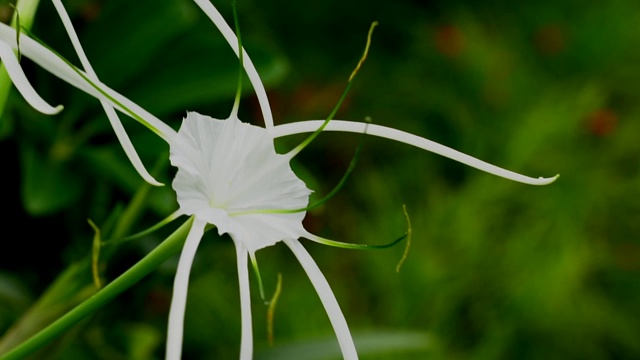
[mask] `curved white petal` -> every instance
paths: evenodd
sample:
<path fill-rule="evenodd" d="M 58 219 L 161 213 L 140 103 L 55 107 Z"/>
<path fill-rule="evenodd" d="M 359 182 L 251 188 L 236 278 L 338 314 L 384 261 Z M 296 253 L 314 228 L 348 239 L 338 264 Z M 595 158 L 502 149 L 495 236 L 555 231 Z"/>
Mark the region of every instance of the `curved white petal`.
<path fill-rule="evenodd" d="M 90 63 L 80 43 L 79 39 L 77 35 L 70 19 L 61 1 L 62 0 L 52 0 L 54 6 L 69 36 L 73 46 L 79 58 L 82 65 L 87 73 L 92 76 L 97 77 L 97 76 Z"/>
<path fill-rule="evenodd" d="M 265 123 L 267 129 L 274 127 L 273 118 L 264 86 L 256 69 L 246 51 L 243 48 L 243 54 L 244 68 L 256 93 L 263 115 Z M 217 27 L 238 57 L 239 54 L 237 38 L 235 34 L 218 11 L 209 0 L 194 0 L 195 2 Z"/>
<path fill-rule="evenodd" d="M 532 178 L 507 170 L 485 162 L 430 140 L 399 130 L 379 125 L 340 120 L 332 120 L 323 131 L 338 131 L 345 132 L 362 133 L 366 130 L 367 134 L 385 138 L 405 143 L 440 155 L 503 178 L 531 185 L 546 185 L 556 180 L 559 175 L 549 178 Z M 270 134 L 275 138 L 296 134 L 316 131 L 322 124 L 324 120 L 311 120 L 278 125 L 270 130 Z"/>
<path fill-rule="evenodd" d="M 162 186 L 163 184 L 154 179 L 145 168 L 124 128 L 121 123 L 119 118 L 113 107 L 106 101 L 101 99 L 100 101 L 119 141 L 125 153 L 136 170 L 140 174 L 143 179 L 152 185 L 158 186 Z M 97 78 L 97 75 L 93 69 L 82 47 L 76 32 L 70 19 L 61 1 L 62 0 L 53 0 L 54 6 L 68 34 L 74 48 L 87 74 Z"/>
<path fill-rule="evenodd" d="M 106 101 L 101 100 L 102 105 L 116 135 L 125 153 L 140 176 L 148 183 L 155 186 L 163 186 L 164 184 L 156 180 L 147 170 L 139 157 L 118 116 L 114 108 L 106 103 Z"/>
<path fill-rule="evenodd" d="M 317 292 L 328 315 L 337 337 L 342 353 L 344 359 L 349 360 L 358 359 L 358 357 L 352 337 L 345 319 L 334 295 L 326 279 L 310 255 L 298 240 L 289 239 L 284 241 L 286 245 L 290 248 L 304 269 Z"/>
<path fill-rule="evenodd" d="M 184 316 L 186 305 L 189 277 L 191 268 L 196 251 L 203 235 L 206 222 L 195 217 L 181 253 L 175 278 L 169 315 L 168 332 L 166 347 L 166 360 L 180 360 L 181 356 L 183 334 L 184 322 Z"/>
<path fill-rule="evenodd" d="M 21 68 L 16 55 L 12 47 L 0 40 L 0 58 L 16 88 L 24 98 L 33 108 L 42 113 L 50 115 L 59 113 L 64 107 L 60 105 L 53 107 L 43 100 L 32 87 Z"/>
<path fill-rule="evenodd" d="M 79 70 L 79 73 L 52 51 L 29 37 L 23 33 L 20 33 L 20 50 L 22 55 L 29 58 L 46 70 L 75 87 L 101 100 L 105 100 L 120 111 L 137 120 L 149 124 L 153 131 L 168 142 L 171 143 L 176 134 L 172 128 L 130 100 L 105 85 L 94 77 Z M 11 49 L 17 50 L 16 37 L 16 30 L 7 25 L 0 23 L 0 43 L 9 45 Z"/>
<path fill-rule="evenodd" d="M 241 242 L 234 242 L 236 247 L 238 272 L 240 293 L 241 315 L 241 321 L 242 325 L 241 330 L 241 339 L 240 360 L 251 360 L 253 355 L 252 322 L 250 299 L 250 291 L 248 271 L 248 252 Z"/>

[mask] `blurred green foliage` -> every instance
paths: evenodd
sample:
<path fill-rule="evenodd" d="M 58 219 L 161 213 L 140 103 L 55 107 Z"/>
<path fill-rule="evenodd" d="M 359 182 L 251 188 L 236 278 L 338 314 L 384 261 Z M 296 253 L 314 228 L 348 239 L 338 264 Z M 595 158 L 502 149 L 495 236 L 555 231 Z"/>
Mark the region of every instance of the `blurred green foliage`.
<path fill-rule="evenodd" d="M 263 2 L 247 0 L 238 3 L 244 43 L 267 86 L 276 123 L 324 118 L 337 100 L 361 52 L 370 22 L 379 20 L 370 53 L 338 118 L 361 120 L 370 115 L 375 123 L 413 132 L 495 164 L 530 176 L 562 175 L 555 184 L 537 188 L 510 182 L 401 144 L 368 137 L 358 166 L 347 185 L 332 201 L 308 215 L 304 226 L 323 237 L 359 243 L 386 243 L 405 231 L 401 204 L 406 204 L 413 224 L 413 245 L 400 274 L 394 268 L 403 251 L 401 246 L 385 251 L 350 251 L 306 244 L 333 288 L 364 359 L 634 359 L 640 357 L 640 101 L 640 26 L 640 3 L 632 0 L 603 2 L 566 0 L 519 3 L 503 1 L 327 1 L 303 3 L 286 0 Z M 48 117 L 35 113 L 14 90 L 0 124 L 0 147 L 5 160 L 4 250 L 0 251 L 0 333 L 7 331 L 65 268 L 89 258 L 93 234 L 85 219 L 91 218 L 109 233 L 141 231 L 176 208 L 171 187 L 151 189 L 129 224 L 113 225 L 142 182 L 122 152 L 97 102 L 22 59 L 36 88 L 50 103 L 66 105 L 61 115 Z M 176 128 L 187 109 L 222 118 L 231 110 L 238 63 L 218 32 L 190 1 L 66 0 L 89 58 L 102 80 Z M 47 358 L 136 359 L 161 358 L 175 264 L 175 258 L 47 349 Z M 275 317 L 275 348 L 266 345 L 266 311 L 252 282 L 256 358 L 335 358 L 336 345 L 328 319 L 305 274 L 283 245 L 258 252 L 267 291 L 273 291 L 278 273 L 284 273 L 283 291 Z M 239 348 L 240 316 L 235 256 L 229 238 L 207 234 L 193 265 L 186 317 L 184 358 L 236 358 Z M 299 155 L 293 169 L 320 195 L 329 191 L 345 172 L 357 143 L 357 135 L 326 133 Z M 124 122 L 144 162 L 168 184 L 172 176 L 165 144 L 127 118 Z M 168 233 L 163 232 L 110 250 L 102 262 L 105 280 L 112 279 L 153 248 Z M 43 0 L 32 33 L 78 64 L 51 4 Z M 248 122 L 263 124 L 249 86 L 239 115 Z M 90 273 L 79 272 L 77 294 L 90 293 Z M 294 137 L 277 141 L 283 152 L 301 140 Z M 215 1 L 215 5 L 230 19 L 230 3 Z M 79 300 L 66 295 L 66 308 Z"/>

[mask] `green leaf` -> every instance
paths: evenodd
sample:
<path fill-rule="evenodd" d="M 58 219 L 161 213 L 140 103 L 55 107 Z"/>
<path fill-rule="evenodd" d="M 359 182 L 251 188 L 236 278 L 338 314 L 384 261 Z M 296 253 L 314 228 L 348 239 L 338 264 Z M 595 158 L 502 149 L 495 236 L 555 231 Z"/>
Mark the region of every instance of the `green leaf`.
<path fill-rule="evenodd" d="M 21 193 L 23 205 L 27 212 L 34 216 L 40 216 L 50 214 L 67 206 L 78 200 L 82 192 L 83 183 L 79 177 L 67 167 L 67 162 L 56 159 L 49 154 L 45 155 L 41 153 L 32 145 L 25 143 L 21 148 L 21 167 L 23 175 Z"/>

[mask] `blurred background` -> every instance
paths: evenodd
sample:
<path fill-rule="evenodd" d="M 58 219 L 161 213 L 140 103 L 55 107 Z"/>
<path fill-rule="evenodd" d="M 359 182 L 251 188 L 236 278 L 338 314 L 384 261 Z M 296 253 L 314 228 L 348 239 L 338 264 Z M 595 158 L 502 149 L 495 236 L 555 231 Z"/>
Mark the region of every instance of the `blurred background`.
<path fill-rule="evenodd" d="M 344 188 L 330 202 L 306 215 L 305 228 L 320 236 L 352 243 L 384 244 L 406 232 L 403 204 L 411 217 L 413 237 L 408 257 L 399 274 L 395 268 L 404 251 L 403 243 L 387 250 L 357 251 L 332 248 L 302 240 L 329 281 L 353 333 L 362 359 L 636 359 L 640 357 L 640 162 L 640 3 L 632 0 L 511 2 L 507 1 L 384 1 L 336 0 L 316 2 L 240 0 L 238 6 L 244 44 L 264 80 L 277 124 L 326 117 L 337 101 L 361 55 L 371 21 L 378 20 L 369 55 L 336 118 L 361 121 L 370 116 L 374 123 L 412 132 L 497 165 L 532 177 L 562 175 L 555 183 L 543 187 L 527 186 L 496 177 L 407 145 L 367 136 L 358 164 Z M 11 93 L 0 123 L 0 149 L 3 159 L 3 248 L 0 255 L 0 354 L 95 292 L 88 263 L 94 233 L 86 219 L 99 224 L 104 238 L 118 238 L 147 228 L 178 208 L 171 187 L 148 189 L 125 157 L 98 102 L 50 75 L 24 57 L 21 62 L 39 93 L 52 104 L 64 104 L 65 110 L 57 116 L 43 116 L 32 110 L 15 90 Z M 223 119 L 230 114 L 239 64 L 217 30 L 190 0 L 69 0 L 64 2 L 100 79 L 177 129 L 187 109 Z M 176 256 L 32 358 L 87 359 L 162 359 L 171 289 L 177 263 Z M 279 272 L 283 274 L 283 290 L 275 314 L 273 347 L 267 343 L 266 310 L 251 273 L 254 334 L 257 359 L 340 359 L 335 336 L 320 301 L 299 264 L 283 244 L 257 252 L 268 298 L 273 293 Z M 185 359 L 234 359 L 239 355 L 240 315 L 235 253 L 230 239 L 210 231 L 200 245 L 191 274 L 183 350 Z M 354 134 L 324 133 L 298 156 L 291 166 L 319 198 L 329 192 L 345 172 L 361 137 Z M 144 256 L 185 220 L 181 220 L 145 238 L 102 249 L 100 267 L 103 280 L 108 283 Z M 141 125 L 122 117 L 143 162 L 168 185 L 175 171 L 168 163 L 168 147 Z M 75 64 L 79 64 L 51 3 L 43 0 L 31 32 Z M 239 117 L 260 127 L 264 125 L 252 89 L 246 84 Z M 276 140 L 281 153 L 300 143 L 303 135 Z M 214 5 L 231 21 L 231 2 L 215 1 Z M 4 2 L 0 14 L 7 23 L 12 9 Z"/>

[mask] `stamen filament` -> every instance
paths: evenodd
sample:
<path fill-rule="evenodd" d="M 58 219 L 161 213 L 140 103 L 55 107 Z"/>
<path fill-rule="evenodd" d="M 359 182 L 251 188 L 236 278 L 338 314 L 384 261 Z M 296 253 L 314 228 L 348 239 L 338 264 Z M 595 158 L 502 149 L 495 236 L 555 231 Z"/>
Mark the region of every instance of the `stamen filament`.
<path fill-rule="evenodd" d="M 406 206 L 407 205 L 403 204 L 403 213 L 404 213 L 407 225 L 407 229 L 406 236 L 407 239 L 405 249 L 402 257 L 398 263 L 396 267 L 396 272 L 400 272 L 400 270 L 405 261 L 408 256 L 409 251 L 411 243 L 412 235 L 412 228 L 411 223 Z"/>
<path fill-rule="evenodd" d="M 99 257 L 101 246 L 101 232 L 98 226 L 90 219 L 87 221 L 94 231 L 94 236 L 92 246 L 92 252 L 91 263 L 92 275 L 94 284 L 99 291 L 102 287 L 99 275 Z"/>
<path fill-rule="evenodd" d="M 266 300 L 263 284 L 256 257 L 255 258 L 255 253 L 249 253 L 249 254 L 256 277 L 258 281 L 259 291 L 261 299 L 267 304 Z"/>
<path fill-rule="evenodd" d="M 237 118 L 242 89 L 242 84 L 244 64 L 244 51 L 240 51 L 238 56 L 239 60 L 238 84 L 235 99 L 231 113 L 230 117 Z M 237 12 L 237 4 L 236 0 L 233 0 L 232 4 L 234 21 L 238 45 L 238 49 L 243 49 L 242 44 L 239 22 Z"/>
<path fill-rule="evenodd" d="M 18 62 L 21 62 L 22 54 L 21 56 L 20 45 L 20 34 L 21 30 L 20 13 L 18 9 L 12 4 L 8 4 L 14 9 L 15 18 L 14 16 L 15 22 L 16 36 L 17 52 L 17 56 Z"/>
<path fill-rule="evenodd" d="M 321 244 L 339 248 L 350 249 L 354 250 L 377 249 L 383 249 L 391 247 L 395 245 L 407 237 L 409 235 L 406 233 L 402 235 L 402 236 L 387 244 L 379 245 L 355 244 L 336 241 L 320 237 L 316 235 L 307 232 L 304 237 L 308 239 Z"/>
<path fill-rule="evenodd" d="M 378 22 L 373 22 L 368 33 L 365 49 L 356 67 L 350 76 L 346 87 L 338 101 L 328 116 L 319 128 L 315 131 L 301 143 L 285 155 L 290 159 L 294 157 L 314 140 L 326 127 L 336 114 L 342 104 L 352 85 L 352 81 L 367 57 L 369 47 L 370 47 L 373 30 L 378 24 Z"/>
<path fill-rule="evenodd" d="M 123 238 L 106 240 L 101 242 L 101 246 L 114 245 L 122 243 L 141 238 L 152 233 L 168 224 L 183 214 L 178 210 L 168 216 L 149 228 L 137 233 Z"/>
<path fill-rule="evenodd" d="M 278 278 L 277 282 L 276 289 L 268 305 L 267 316 L 267 330 L 268 342 L 270 346 L 273 346 L 274 340 L 273 330 L 274 316 L 276 306 L 281 293 L 282 287 L 282 277 L 281 273 L 278 273 Z"/>
<path fill-rule="evenodd" d="M 371 40 L 374 28 L 379 24 L 376 20 L 371 25 L 368 33 L 367 40 L 364 52 L 361 58 L 356 67 L 352 73 L 349 78 L 349 82 L 351 82 L 357 73 L 364 62 L 368 54 L 368 52 L 371 42 Z"/>
<path fill-rule="evenodd" d="M 254 89 L 264 118 L 266 128 L 269 129 L 273 128 L 273 118 L 264 86 L 254 65 L 244 49 L 238 47 L 237 41 L 233 32 L 222 16 L 209 0 L 193 0 L 216 26 L 238 57 L 243 52 L 245 70 Z"/>

